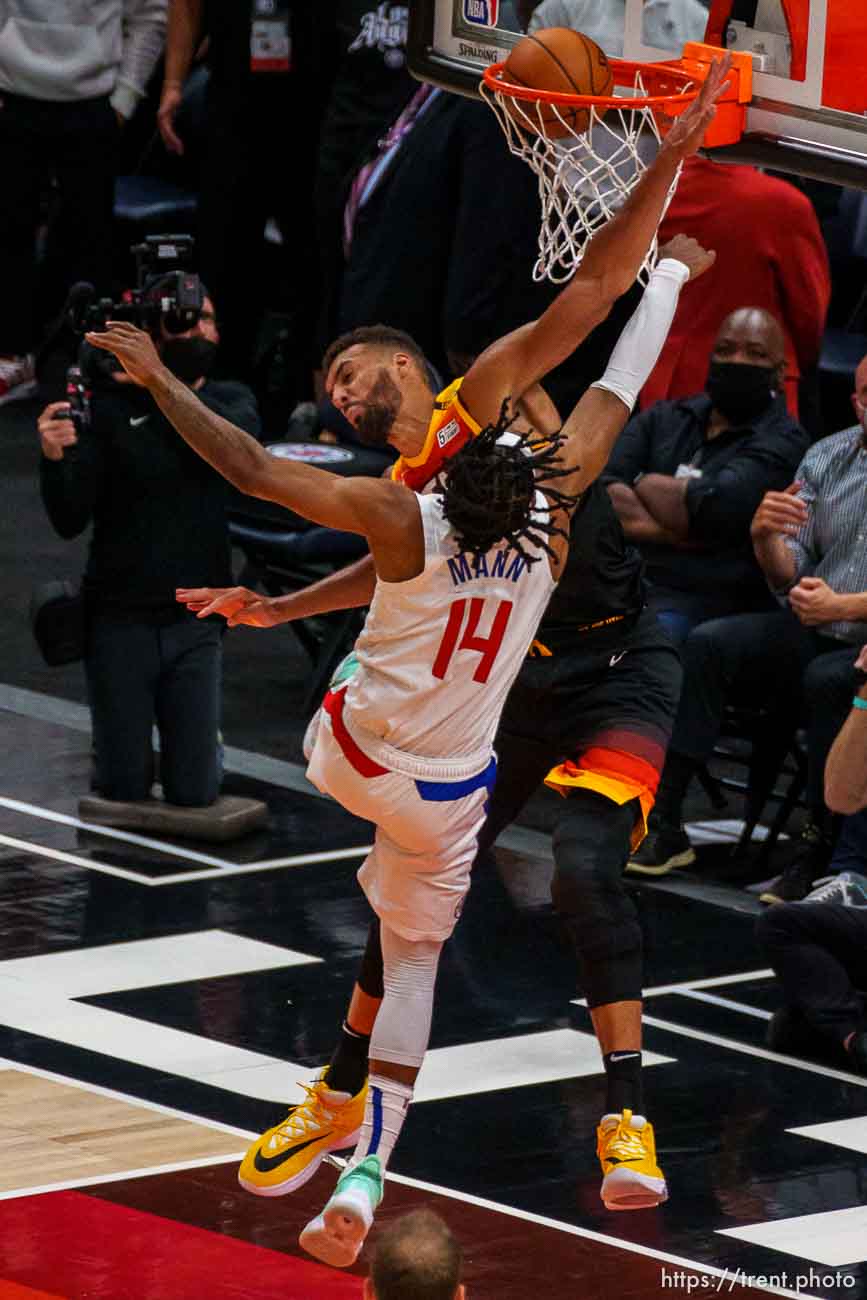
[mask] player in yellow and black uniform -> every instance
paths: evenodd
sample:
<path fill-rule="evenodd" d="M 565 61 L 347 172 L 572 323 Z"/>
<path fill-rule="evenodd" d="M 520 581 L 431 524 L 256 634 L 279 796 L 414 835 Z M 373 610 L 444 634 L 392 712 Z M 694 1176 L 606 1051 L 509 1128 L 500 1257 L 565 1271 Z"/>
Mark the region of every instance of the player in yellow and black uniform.
<path fill-rule="evenodd" d="M 582 397 L 581 470 L 588 486 L 574 518 L 571 551 L 577 568 L 565 574 L 540 630 L 541 658 L 528 660 L 512 692 L 525 682 L 532 704 L 527 712 L 506 706 L 498 749 L 512 748 L 502 789 L 494 788 L 491 831 L 509 822 L 547 771 L 568 794 L 555 841 L 557 868 L 556 897 L 583 961 L 588 1001 L 605 1063 L 608 1105 L 598 1133 L 604 1201 L 612 1209 L 658 1204 L 667 1194 L 655 1157 L 652 1129 L 641 1112 L 641 936 L 633 906 L 618 880 L 634 835 L 640 834 L 654 794 L 679 688 L 679 664 L 675 650 L 644 614 L 638 557 L 627 548 L 604 491 L 592 485 L 607 461 L 614 440 L 606 406 L 591 396 L 601 387 L 620 396 L 620 429 L 637 396 L 636 370 L 646 371 L 648 343 L 659 335 L 636 319 L 652 295 L 650 286 L 614 353 L 630 331 L 625 388 L 607 374 Z M 678 167 L 700 144 L 729 70 L 725 58 L 713 70 L 692 105 L 674 122 L 654 160 L 618 213 L 589 241 L 579 270 L 541 317 L 486 348 L 459 382 L 437 397 L 431 390 L 425 359 L 411 337 L 386 326 L 363 327 L 335 341 L 323 360 L 326 393 L 367 445 L 390 445 L 400 454 L 391 474 L 418 492 L 446 457 L 482 427 L 497 424 L 505 401 L 525 404 L 546 374 L 567 357 L 632 284 L 648 249 Z M 382 961 L 374 928 L 335 1057 L 304 1102 L 249 1149 L 239 1175 L 249 1189 L 270 1196 L 299 1187 L 333 1146 L 352 1145 L 347 1133 L 361 1118 L 369 1037 L 382 994 Z M 237 622 L 263 626 L 327 610 L 369 604 L 373 589 L 372 565 L 361 561 L 305 591 L 265 602 L 258 593 L 234 592 L 207 605 Z M 690 240 L 670 257 L 681 257 L 690 275 L 700 273 L 712 260 Z M 535 744 L 531 762 L 527 740 L 531 727 Z"/>
<path fill-rule="evenodd" d="M 437 474 L 447 458 L 455 454 L 474 436 L 480 431 L 480 427 L 463 405 L 459 395 L 463 377 L 456 379 L 438 394 L 434 401 L 434 408 L 422 448 L 416 455 L 401 455 L 391 468 L 391 476 L 394 481 L 401 482 L 412 490 L 421 491 Z"/>
<path fill-rule="evenodd" d="M 554 837 L 554 900 L 573 941 L 582 968 L 583 984 L 604 1058 L 607 1083 L 606 1111 L 598 1134 L 605 1204 L 614 1209 L 638 1208 L 665 1200 L 665 1181 L 656 1164 L 652 1128 L 644 1118 L 641 1086 L 640 1011 L 642 991 L 642 943 L 634 906 L 620 880 L 630 851 L 644 836 L 679 696 L 680 672 L 678 653 L 645 605 L 640 558 L 626 541 L 605 489 L 596 481 L 613 443 L 601 435 L 597 443 L 589 435 L 582 463 L 587 485 L 571 525 L 569 561 L 538 630 L 534 650 L 522 668 L 504 708 L 497 739 L 498 775 L 479 847 L 487 849 L 544 780 L 565 796 Z M 368 1037 L 382 994 L 382 960 L 374 923 L 346 1023 L 333 1060 L 305 1103 L 250 1149 L 240 1171 L 243 1184 L 265 1196 L 297 1187 L 311 1175 L 337 1132 L 339 1145 L 360 1114 L 367 1064 Z M 473 437 L 478 425 L 462 399 L 463 385 L 457 381 L 437 397 L 427 425 L 391 470 L 396 479 L 424 491 L 452 451 Z M 521 404 L 528 419 L 544 434 L 559 426 L 559 416 L 536 387 Z M 315 593 L 316 589 L 274 601 L 294 617 Z M 621 338 L 648 333 L 644 302 Z M 320 591 L 351 581 L 353 569 L 317 585 Z M 615 355 L 599 386 L 621 371 Z M 377 401 L 387 404 L 393 396 L 379 379 Z M 621 410 L 630 405 L 634 382 Z"/>

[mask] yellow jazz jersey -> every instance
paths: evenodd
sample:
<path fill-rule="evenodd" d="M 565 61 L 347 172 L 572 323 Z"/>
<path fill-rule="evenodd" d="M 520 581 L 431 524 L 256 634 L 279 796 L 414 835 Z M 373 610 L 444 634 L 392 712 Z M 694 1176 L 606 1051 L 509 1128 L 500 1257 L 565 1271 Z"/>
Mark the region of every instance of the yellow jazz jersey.
<path fill-rule="evenodd" d="M 392 479 L 402 483 L 417 492 L 422 490 L 439 471 L 445 461 L 461 449 L 470 439 L 480 432 L 480 426 L 465 409 L 458 396 L 463 377 L 455 380 L 437 396 L 424 444 L 418 455 L 411 457 L 400 456 L 392 468 Z"/>

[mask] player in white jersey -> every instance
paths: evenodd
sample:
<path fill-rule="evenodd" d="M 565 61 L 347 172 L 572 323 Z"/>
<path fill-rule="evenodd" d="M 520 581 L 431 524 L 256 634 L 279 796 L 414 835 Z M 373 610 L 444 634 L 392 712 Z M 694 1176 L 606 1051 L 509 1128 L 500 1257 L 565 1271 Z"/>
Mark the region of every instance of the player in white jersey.
<path fill-rule="evenodd" d="M 302 1233 L 303 1246 L 339 1267 L 354 1262 L 382 1195 L 384 1169 L 403 1122 L 429 1037 L 435 980 L 440 951 L 460 912 L 495 770 L 491 745 L 502 705 L 567 557 L 569 519 L 581 470 L 569 467 L 569 438 L 500 440 L 508 418 L 505 406 L 497 425 L 485 428 L 443 470 L 440 493 L 420 496 L 392 480 L 339 477 L 305 464 L 274 459 L 256 441 L 210 411 L 161 363 L 149 335 L 127 323 L 110 323 L 105 333 L 88 334 L 88 341 L 115 354 L 132 378 L 147 388 L 186 441 L 244 492 L 278 502 L 325 526 L 361 533 L 368 540 L 378 580 L 358 649 L 358 671 L 326 697 L 310 760 L 309 777 L 351 811 L 376 823 L 375 845 L 358 877 L 380 919 L 385 991 L 370 1049 L 370 1086 L 358 1147 L 331 1203 Z M 592 390 L 601 422 L 622 418 L 622 401 L 609 391 Z"/>
<path fill-rule="evenodd" d="M 423 497 L 389 480 L 343 479 L 304 464 L 273 459 L 253 440 L 205 408 L 160 362 L 149 336 L 127 324 L 111 324 L 105 334 L 88 334 L 89 341 L 114 353 L 134 379 L 146 386 L 186 441 L 244 491 L 277 501 L 322 524 L 366 535 L 378 575 L 370 610 L 358 647 L 358 669 L 326 696 L 310 759 L 310 779 L 377 827 L 374 847 L 358 876 L 380 920 L 384 991 L 370 1044 L 370 1082 L 356 1151 L 325 1210 L 301 1233 L 302 1246 L 337 1267 L 354 1262 L 382 1196 L 385 1166 L 401 1128 L 428 1042 L 437 965 L 442 945 L 454 927 L 466 890 L 494 765 L 491 747 L 499 711 L 568 554 L 567 524 L 581 489 L 598 474 L 635 398 L 634 336 L 568 419 L 562 433 L 544 442 L 516 439 L 510 447 L 499 440 L 506 420 L 483 430 L 447 464 L 437 493 Z M 657 269 L 660 287 L 671 281 L 655 309 L 667 329 L 687 266 L 674 260 Z M 636 321 L 632 335 L 657 334 Z M 261 1148 L 262 1160 L 283 1159 Z"/>
<path fill-rule="evenodd" d="M 526 520 L 527 533 L 479 550 L 465 551 L 445 513 L 449 493 L 415 496 L 423 534 L 424 566 L 417 576 L 398 582 L 377 581 L 370 609 L 353 654 L 354 670 L 329 692 L 308 736 L 309 779 L 353 812 L 377 825 L 374 847 L 357 876 L 382 924 L 394 934 L 423 946 L 430 960 L 431 992 L 439 946 L 452 932 L 468 888 L 477 839 L 496 772 L 492 743 L 502 706 L 556 582 L 544 542 L 551 527 L 547 499 L 533 488 L 533 461 L 549 463 L 556 453 L 553 445 L 517 465 L 525 499 L 527 486 L 536 493 Z M 472 458 L 476 467 L 500 455 L 491 430 Z M 496 470 L 511 474 L 515 467 L 513 450 Z M 403 1063 L 420 1066 L 426 1040 L 416 1061 Z M 468 545 L 488 539 L 462 538 Z"/>

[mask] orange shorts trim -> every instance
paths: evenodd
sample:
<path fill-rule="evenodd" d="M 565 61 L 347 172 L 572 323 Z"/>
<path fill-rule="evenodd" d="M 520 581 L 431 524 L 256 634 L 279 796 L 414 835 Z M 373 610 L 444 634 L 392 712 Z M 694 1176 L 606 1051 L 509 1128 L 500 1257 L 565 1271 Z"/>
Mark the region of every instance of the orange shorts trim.
<path fill-rule="evenodd" d="M 620 805 L 637 798 L 640 810 L 632 833 L 631 848 L 634 852 L 647 834 L 647 819 L 655 801 L 660 775 L 659 771 L 647 761 L 622 751 L 593 747 L 584 752 L 575 762 L 569 760 L 550 770 L 544 783 L 566 798 L 572 788 L 589 788 Z"/>

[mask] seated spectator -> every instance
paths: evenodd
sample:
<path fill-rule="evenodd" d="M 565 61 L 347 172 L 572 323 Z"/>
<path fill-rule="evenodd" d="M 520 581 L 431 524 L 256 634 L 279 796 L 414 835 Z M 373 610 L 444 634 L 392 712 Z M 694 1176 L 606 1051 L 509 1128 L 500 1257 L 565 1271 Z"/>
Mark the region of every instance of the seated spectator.
<path fill-rule="evenodd" d="M 864 496 L 867 485 L 867 430 L 867 356 L 856 370 L 856 391 L 853 398 L 860 424 L 820 441 L 808 451 L 796 473 L 796 480 L 783 492 L 766 492 L 751 527 L 755 555 L 782 608 L 772 612 L 744 614 L 702 623 L 692 631 L 683 646 L 684 681 L 679 708 L 647 840 L 630 863 L 629 870 L 658 875 L 695 859 L 681 823 L 683 799 L 694 771 L 710 757 L 730 692 L 747 692 L 771 711 L 766 726 L 783 736 L 793 734 L 806 713 L 809 818 L 783 875 L 760 896 L 764 902 L 797 901 L 807 896 L 814 880 L 826 873 L 833 848 L 833 820 L 822 798 L 825 766 L 830 747 L 848 711 L 856 685 L 853 649 L 867 643 L 867 549 L 865 545 Z"/>
<path fill-rule="evenodd" d="M 752 167 L 725 165 L 697 157 L 688 160 L 659 232 L 660 243 L 683 230 L 717 252 L 717 260 L 701 287 L 687 286 L 660 359 L 643 391 L 640 405 L 692 395 L 704 381 L 704 359 L 722 320 L 746 301 L 771 313 L 782 327 L 785 353 L 784 390 L 790 413 L 797 419 L 801 397 L 802 422 L 815 439 L 822 431 L 815 411 L 815 375 L 831 290 L 828 258 L 819 223 L 809 199 L 788 181 L 766 175 Z"/>
<path fill-rule="evenodd" d="M 375 1250 L 370 1276 L 364 1281 L 364 1300 L 464 1300 L 466 1290 L 460 1281 L 462 1262 L 462 1248 L 443 1220 L 430 1210 L 422 1209 L 410 1213 L 397 1220 L 380 1237 Z"/>
<path fill-rule="evenodd" d="M 867 719 L 867 648 L 863 648 L 855 665 L 863 676 L 851 712 L 832 747 L 826 770 L 826 796 L 829 807 L 853 814 L 845 818 L 830 867 L 831 875 L 814 889 L 802 903 L 775 906 L 759 918 L 756 937 L 782 985 L 786 1004 L 771 1017 L 767 1044 L 776 1051 L 812 1055 L 835 1051 L 841 1063 L 867 1074 L 867 877 L 867 731 L 864 726 Z"/>
<path fill-rule="evenodd" d="M 780 388 L 785 363 L 782 331 L 776 320 L 760 308 L 741 308 L 723 321 L 714 343 L 705 391 L 684 400 L 660 402 L 631 420 L 618 441 L 608 467 L 609 492 L 627 537 L 642 549 L 650 582 L 649 603 L 675 642 L 681 645 L 695 624 L 724 615 L 771 608 L 772 601 L 750 545 L 749 524 L 765 492 L 786 487 L 808 445 L 807 436 L 787 412 Z"/>
<path fill-rule="evenodd" d="M 825 797 L 828 807 L 835 812 L 853 814 L 867 809 L 867 647 L 863 647 L 855 663 L 856 672 L 860 674 L 860 684 L 848 717 L 832 746 L 825 769 Z"/>
<path fill-rule="evenodd" d="M 773 1016 L 768 1027 L 767 1041 L 772 1050 L 795 1055 L 836 1054 L 838 1064 L 867 1075 L 867 877 L 849 870 L 823 881 L 804 901 L 775 906 L 758 918 L 756 933 L 758 942 L 782 986 L 785 1003 Z"/>
<path fill-rule="evenodd" d="M 147 391 L 121 374 L 94 367 L 90 421 L 76 429 L 65 401 L 49 404 L 39 417 L 41 492 L 51 523 L 62 538 L 74 538 L 94 523 L 83 587 L 86 613 L 85 661 L 95 756 L 94 788 L 106 799 L 141 802 L 149 797 L 154 776 L 151 730 L 157 722 L 161 743 L 161 778 L 166 801 L 179 806 L 206 806 L 217 798 L 219 786 L 218 735 L 221 699 L 222 632 L 219 620 L 199 621 L 176 603 L 176 587 L 232 581 L 226 507 L 229 489 L 224 479 L 180 440 Z M 186 335 L 160 335 L 157 343 L 167 367 L 193 388 L 208 407 L 255 435 L 260 428 L 253 394 L 241 384 L 208 379 L 219 337 L 211 300 L 206 297 L 200 320 Z"/>

